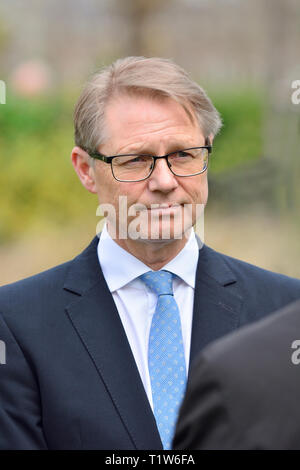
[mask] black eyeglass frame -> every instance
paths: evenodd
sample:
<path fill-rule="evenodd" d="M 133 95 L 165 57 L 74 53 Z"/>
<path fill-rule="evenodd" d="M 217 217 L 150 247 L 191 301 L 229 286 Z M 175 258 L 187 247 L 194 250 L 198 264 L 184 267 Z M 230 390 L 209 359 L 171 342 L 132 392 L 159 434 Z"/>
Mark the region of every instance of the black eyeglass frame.
<path fill-rule="evenodd" d="M 106 163 L 111 165 L 112 174 L 115 179 L 120 182 L 136 182 L 143 181 L 149 178 L 153 172 L 155 167 L 156 161 L 163 158 L 165 159 L 170 170 L 175 176 L 180 177 L 189 177 L 198 175 L 203 173 L 208 169 L 208 164 L 202 171 L 188 175 L 178 175 L 172 170 L 171 165 L 168 160 L 169 156 L 177 152 L 184 152 L 188 150 L 199 149 L 204 149 L 204 148 L 208 150 L 208 155 L 210 155 L 212 151 L 212 145 L 208 144 L 207 145 L 208 139 L 206 139 L 205 142 L 206 145 L 197 147 L 193 147 L 171 152 L 165 155 L 161 156 L 156 156 L 148 154 L 123 154 L 111 156 L 106 156 L 97 151 L 91 151 L 85 147 L 84 149 L 89 155 L 92 158 L 100 160 Z M 137 180 L 121 180 L 116 177 L 114 173 L 113 168 L 112 162 L 114 158 L 120 157 L 124 157 L 127 156 L 131 156 L 152 157 L 154 163 L 148 175 L 144 178 Z"/>

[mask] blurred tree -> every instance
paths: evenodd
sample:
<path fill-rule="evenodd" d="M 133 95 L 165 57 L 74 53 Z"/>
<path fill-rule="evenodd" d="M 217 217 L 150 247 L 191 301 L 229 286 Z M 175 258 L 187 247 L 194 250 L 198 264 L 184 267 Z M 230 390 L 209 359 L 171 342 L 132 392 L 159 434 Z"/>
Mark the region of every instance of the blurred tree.
<path fill-rule="evenodd" d="M 0 53 L 4 50 L 8 43 L 9 39 L 10 36 L 9 31 L 2 19 L 0 17 Z"/>
<path fill-rule="evenodd" d="M 290 53 L 293 43 L 299 44 L 298 50 L 300 50 L 300 4 L 294 0 L 265 0 L 262 4 L 263 8 L 262 13 L 265 20 L 265 97 L 265 154 L 276 161 L 278 168 L 277 177 L 273 184 L 276 204 L 282 210 L 292 210 L 299 207 L 300 202 L 299 193 L 299 179 L 300 175 L 299 158 L 299 149 L 300 137 L 299 122 L 300 106 L 296 109 L 291 109 L 291 86 L 292 80 L 300 78 L 292 75 L 296 73 L 297 57 L 294 58 L 295 68 L 290 67 L 291 60 Z"/>
<path fill-rule="evenodd" d="M 124 18 L 128 25 L 128 29 L 129 33 L 128 42 L 126 45 L 126 50 L 130 51 L 130 55 L 145 56 L 149 55 L 151 49 L 147 35 L 145 33 L 148 18 L 153 14 L 167 5 L 172 0 L 166 0 L 162 3 L 161 0 L 116 0 L 116 6 Z"/>

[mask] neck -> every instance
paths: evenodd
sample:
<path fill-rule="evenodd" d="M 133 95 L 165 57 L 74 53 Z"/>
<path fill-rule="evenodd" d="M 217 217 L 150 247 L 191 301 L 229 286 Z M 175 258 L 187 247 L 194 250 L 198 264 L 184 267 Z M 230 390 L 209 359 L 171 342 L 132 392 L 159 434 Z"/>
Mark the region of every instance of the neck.
<path fill-rule="evenodd" d="M 177 255 L 184 247 L 188 240 L 191 230 L 190 230 L 179 239 L 161 240 L 150 241 L 148 240 L 138 240 L 114 238 L 115 242 L 124 249 L 155 271 L 160 269 L 177 256 Z"/>

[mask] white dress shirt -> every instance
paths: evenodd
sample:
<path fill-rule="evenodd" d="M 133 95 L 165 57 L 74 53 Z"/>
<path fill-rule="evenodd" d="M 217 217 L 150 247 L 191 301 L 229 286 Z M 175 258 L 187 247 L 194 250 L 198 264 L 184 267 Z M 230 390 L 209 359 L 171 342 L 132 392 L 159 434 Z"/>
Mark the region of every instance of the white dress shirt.
<path fill-rule="evenodd" d="M 137 258 L 119 246 L 109 235 L 105 225 L 100 237 L 97 250 L 99 261 L 103 274 L 114 300 L 130 345 L 142 381 L 151 406 L 153 410 L 151 385 L 148 367 L 148 343 L 150 328 L 157 301 L 157 295 L 148 288 L 138 277 L 151 269 Z M 174 278 L 173 285 L 174 297 L 178 305 L 180 313 L 185 354 L 186 369 L 188 372 L 191 337 L 195 280 L 199 249 L 194 231 L 192 231 L 190 237 L 182 250 L 168 263 L 162 269 L 167 270 L 178 276 Z"/>

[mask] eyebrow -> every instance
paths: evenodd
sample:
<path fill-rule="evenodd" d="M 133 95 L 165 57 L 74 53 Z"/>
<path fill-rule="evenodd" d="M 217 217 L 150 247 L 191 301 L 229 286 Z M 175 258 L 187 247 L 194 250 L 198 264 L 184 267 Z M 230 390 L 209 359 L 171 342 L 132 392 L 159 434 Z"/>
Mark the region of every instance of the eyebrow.
<path fill-rule="evenodd" d="M 145 146 L 141 145 L 142 146 L 132 148 L 128 148 L 130 149 L 125 151 L 127 152 L 118 153 L 118 155 L 138 154 L 143 155 L 155 155 L 158 153 L 154 152 L 148 151 L 150 147 Z M 197 147 L 197 144 L 193 145 L 181 142 L 180 143 L 176 142 L 174 142 L 169 148 L 168 152 L 165 153 L 167 154 L 172 153 L 179 150 Z"/>

